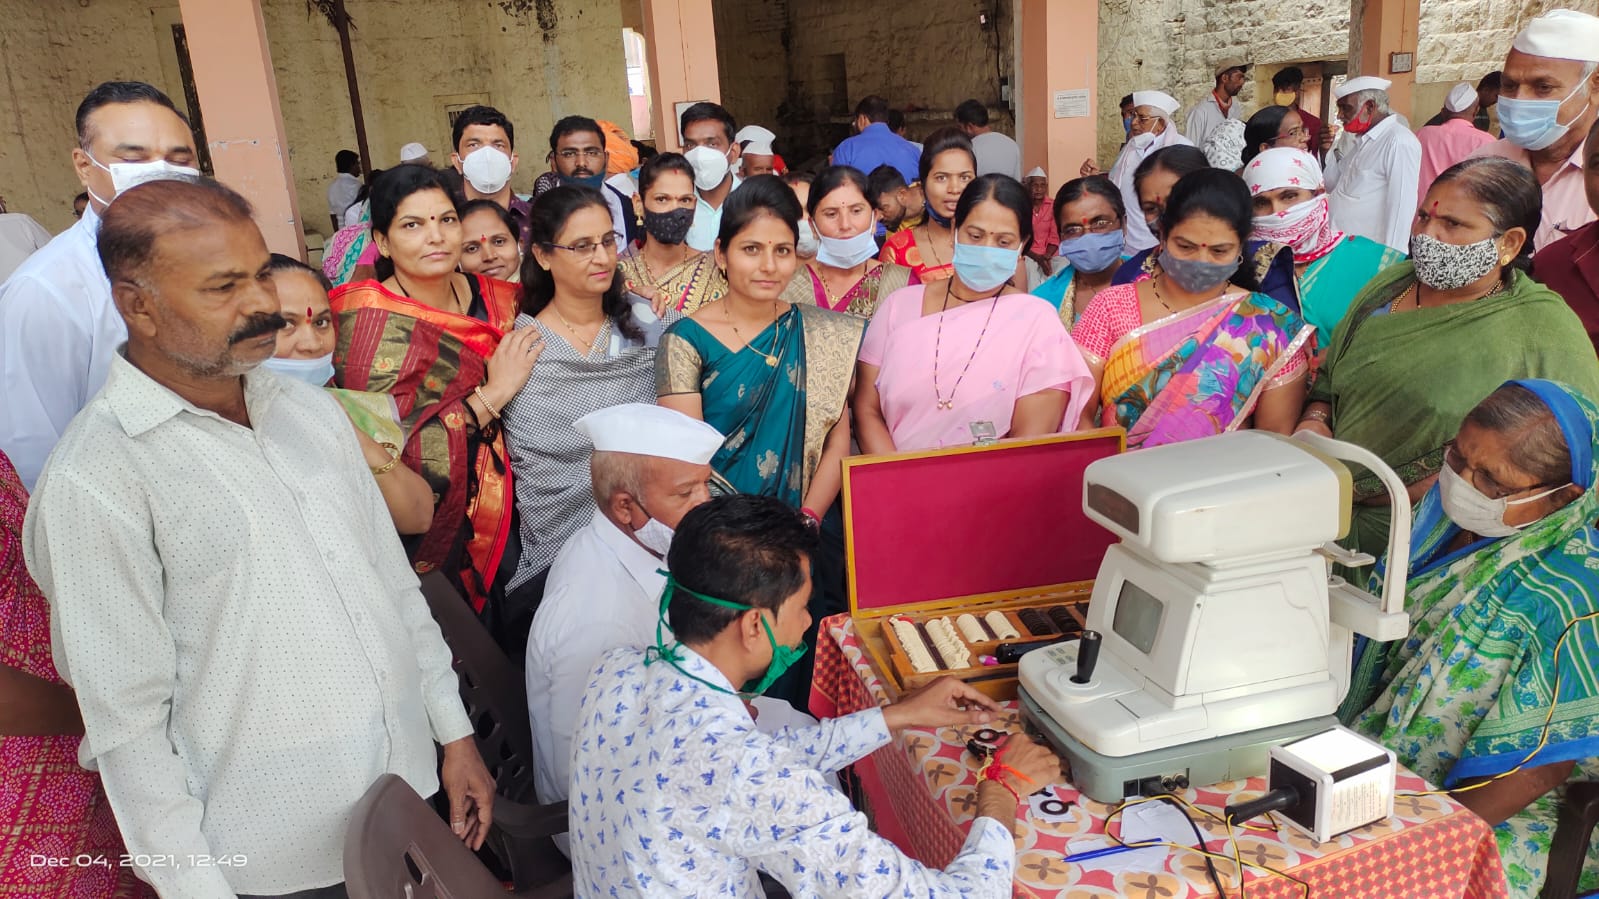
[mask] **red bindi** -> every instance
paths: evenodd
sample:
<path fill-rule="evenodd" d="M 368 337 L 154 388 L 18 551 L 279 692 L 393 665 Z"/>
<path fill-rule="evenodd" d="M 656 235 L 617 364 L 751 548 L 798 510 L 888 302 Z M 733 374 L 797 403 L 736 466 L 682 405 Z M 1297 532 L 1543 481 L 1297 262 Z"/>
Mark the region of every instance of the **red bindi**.
<path fill-rule="evenodd" d="M 308 307 L 306 311 L 306 319 L 309 320 L 313 317 L 313 311 L 311 307 Z"/>

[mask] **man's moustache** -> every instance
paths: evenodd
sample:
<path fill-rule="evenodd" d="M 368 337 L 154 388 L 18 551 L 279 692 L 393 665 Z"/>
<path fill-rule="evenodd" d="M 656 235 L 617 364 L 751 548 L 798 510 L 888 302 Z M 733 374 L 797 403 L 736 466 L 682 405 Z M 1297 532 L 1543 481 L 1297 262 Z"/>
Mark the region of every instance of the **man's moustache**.
<path fill-rule="evenodd" d="M 255 315 L 248 323 L 230 337 L 230 345 L 274 333 L 284 328 L 288 323 L 280 313 Z"/>

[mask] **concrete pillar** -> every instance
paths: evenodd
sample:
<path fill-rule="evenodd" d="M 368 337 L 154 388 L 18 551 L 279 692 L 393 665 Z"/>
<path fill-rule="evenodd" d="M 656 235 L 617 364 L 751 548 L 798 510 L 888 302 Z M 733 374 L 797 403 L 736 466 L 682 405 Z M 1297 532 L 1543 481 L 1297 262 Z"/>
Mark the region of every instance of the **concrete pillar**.
<path fill-rule="evenodd" d="M 187 36 L 195 82 L 216 177 L 246 197 L 254 207 L 257 221 L 270 250 L 305 259 L 305 246 L 274 73 L 259 0 L 179 0 Z"/>
<path fill-rule="evenodd" d="M 1049 175 L 1051 192 L 1078 175 L 1083 160 L 1096 157 L 1098 94 L 1098 0 L 1016 0 L 1017 84 L 1017 138 L 1022 150 L 1024 172 L 1041 164 Z M 1057 95 L 1073 109 L 1056 110 Z M 1084 109 L 1081 102 L 1083 92 L 1088 100 Z M 1061 112 L 1072 112 L 1071 117 L 1057 116 Z"/>
<path fill-rule="evenodd" d="M 1382 77 L 1394 82 L 1389 90 L 1391 109 L 1413 119 L 1415 71 L 1419 38 L 1420 0 L 1352 0 L 1351 32 L 1359 32 L 1358 47 L 1353 48 L 1350 63 L 1350 76 L 1362 75 Z M 1410 72 L 1392 72 L 1391 58 L 1394 53 L 1410 53 Z"/>
<path fill-rule="evenodd" d="M 677 151 L 682 148 L 678 136 L 677 103 L 721 99 L 716 51 L 716 39 L 711 0 L 643 0 L 642 9 L 649 77 L 653 88 L 651 92 L 656 146 L 659 151 Z"/>

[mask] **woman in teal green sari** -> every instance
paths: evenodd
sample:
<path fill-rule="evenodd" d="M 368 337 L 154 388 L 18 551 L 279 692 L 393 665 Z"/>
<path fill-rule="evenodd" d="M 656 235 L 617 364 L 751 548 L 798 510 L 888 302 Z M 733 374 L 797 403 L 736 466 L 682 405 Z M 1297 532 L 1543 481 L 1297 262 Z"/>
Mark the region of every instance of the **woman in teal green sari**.
<path fill-rule="evenodd" d="M 1439 482 L 1428 491 L 1417 508 L 1406 600 L 1413 627 L 1407 638 L 1387 644 L 1361 643 L 1350 690 L 1339 716 L 1396 752 L 1400 761 L 1494 825 L 1512 896 L 1535 897 L 1543 885 L 1563 784 L 1573 778 L 1577 763 L 1599 757 L 1599 500 L 1593 488 L 1599 472 L 1599 410 L 1575 390 L 1550 380 L 1509 381 L 1470 411 L 1447 448 Z M 1599 884 L 1592 849 L 1584 879 Z M 1385 572 L 1380 565 L 1372 589 L 1379 588 Z"/>
<path fill-rule="evenodd" d="M 818 521 L 833 505 L 841 487 L 842 459 L 849 453 L 850 431 L 845 405 L 865 320 L 806 304 L 792 306 L 781 297 L 799 262 L 794 250 L 801 211 L 792 190 L 773 175 L 747 179 L 729 199 L 722 220 L 715 261 L 729 276 L 729 292 L 666 329 L 657 352 L 657 390 L 660 404 L 705 420 L 727 437 L 711 466 L 736 492 L 776 496 Z"/>

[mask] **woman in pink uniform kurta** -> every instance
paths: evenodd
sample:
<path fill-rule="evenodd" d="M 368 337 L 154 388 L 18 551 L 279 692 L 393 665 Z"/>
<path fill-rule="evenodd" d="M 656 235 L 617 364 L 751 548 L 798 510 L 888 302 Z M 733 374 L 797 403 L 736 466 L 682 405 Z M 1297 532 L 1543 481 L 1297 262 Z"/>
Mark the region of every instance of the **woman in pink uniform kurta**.
<path fill-rule="evenodd" d="M 1022 186 L 1008 176 L 992 175 L 977 179 L 963 193 L 955 217 L 954 277 L 942 282 L 903 288 L 883 300 L 868 327 L 859 356 L 854 406 L 859 444 L 869 454 L 972 444 L 976 436 L 1017 437 L 1038 436 L 1072 430 L 1093 390 L 1092 375 L 1050 303 L 1025 293 L 1025 284 L 1015 285 L 1019 253 L 1032 241 L 1030 202 Z"/>
<path fill-rule="evenodd" d="M 133 866 L 120 864 L 124 846 L 97 774 L 79 767 L 78 748 L 84 731 L 73 694 L 58 674 L 52 661 L 48 603 L 25 569 L 20 536 L 28 497 L 10 461 L 0 452 L 0 639 L 0 693 L 7 695 L 9 710 L 0 710 L 0 895 L 78 899 L 98 899 L 154 896 L 149 887 L 135 877 Z"/>

